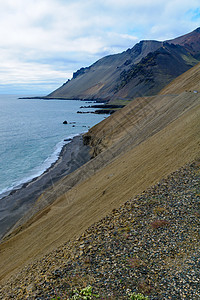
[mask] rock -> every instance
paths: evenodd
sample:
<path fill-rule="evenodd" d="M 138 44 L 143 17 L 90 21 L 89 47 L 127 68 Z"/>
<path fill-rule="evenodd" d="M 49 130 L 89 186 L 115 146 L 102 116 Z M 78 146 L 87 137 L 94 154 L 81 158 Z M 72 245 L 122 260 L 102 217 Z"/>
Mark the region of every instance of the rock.
<path fill-rule="evenodd" d="M 69 123 L 65 120 L 64 122 L 63 120 L 63 124 L 67 124 Z"/>

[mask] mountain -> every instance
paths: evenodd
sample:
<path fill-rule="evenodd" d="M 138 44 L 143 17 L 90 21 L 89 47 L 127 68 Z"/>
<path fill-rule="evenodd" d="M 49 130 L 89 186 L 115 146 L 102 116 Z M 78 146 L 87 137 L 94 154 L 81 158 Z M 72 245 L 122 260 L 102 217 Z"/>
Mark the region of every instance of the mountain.
<path fill-rule="evenodd" d="M 74 73 L 72 79 L 67 81 L 65 84 L 47 96 L 49 98 L 85 99 L 91 99 L 103 101 L 114 101 L 117 99 L 131 99 L 140 96 L 147 96 L 156 94 L 167 84 L 175 78 L 197 64 L 200 58 L 200 27 L 192 32 L 183 36 L 165 42 L 153 41 L 142 41 L 138 43 L 131 49 L 129 49 L 119 54 L 111 55 L 104 57 L 88 67 L 82 68 Z"/>
<path fill-rule="evenodd" d="M 180 45 L 182 46 L 188 51 L 196 58 L 199 59 L 200 57 L 200 42 L 199 44 L 200 36 L 200 27 L 190 33 L 187 34 L 180 37 L 176 38 L 172 40 L 169 40 L 168 43 L 172 43 L 176 45 Z"/>
<path fill-rule="evenodd" d="M 165 42 L 162 47 L 153 52 L 150 53 L 145 57 L 137 64 L 132 66 L 126 72 L 125 70 L 120 74 L 120 78 L 117 80 L 116 91 L 111 99 L 124 98 L 128 98 L 128 99 L 140 96 L 146 96 L 155 95 L 173 79 L 186 71 L 197 63 L 199 62 L 181 46 L 172 44 Z"/>
<path fill-rule="evenodd" d="M 139 217 L 149 224 L 144 214 L 146 208 L 143 204 L 135 206 L 134 201 L 137 194 L 141 194 L 152 185 L 156 183 L 162 184 L 162 179 L 179 168 L 200 158 L 199 140 L 200 114 L 199 93 L 200 89 L 199 80 L 194 81 L 195 76 L 200 73 L 200 63 L 194 67 L 177 78 L 156 96 L 136 98 L 123 108 L 89 130 L 84 137 L 84 141 L 91 146 L 92 159 L 76 171 L 63 178 L 46 191 L 41 191 L 41 195 L 32 209 L 5 241 L 0 244 L 0 278 L 6 285 L 11 274 L 18 273 L 18 279 L 10 279 L 12 288 L 4 299 L 13 298 L 15 293 L 19 293 L 19 299 L 25 298 L 25 293 L 31 293 L 32 287 L 23 283 L 26 277 L 20 277 L 19 270 L 27 266 L 24 272 L 31 274 L 32 270 L 37 270 L 41 262 L 48 261 L 51 255 L 55 255 L 54 265 L 56 270 L 58 261 L 57 250 L 62 251 L 69 241 L 78 240 L 81 235 L 85 236 L 85 230 L 113 211 L 118 212 L 118 208 L 127 201 L 131 201 L 134 213 L 137 213 L 136 224 L 140 224 Z M 43 289 L 43 284 L 47 284 L 60 274 L 58 272 L 48 275 L 48 266 L 43 271 L 41 280 L 36 283 L 32 277 L 35 294 L 39 288 Z M 161 198 L 154 195 L 147 199 L 147 212 L 151 208 L 153 219 L 158 217 L 152 213 L 155 207 L 166 208 Z M 67 277 L 72 265 L 80 262 L 82 257 L 77 263 L 76 258 L 80 251 L 84 252 L 90 244 L 89 240 L 80 246 L 69 264 L 65 266 Z M 180 204 L 177 200 L 177 196 L 182 196 L 182 189 L 177 183 L 178 178 L 174 178 L 172 185 L 178 187 L 178 195 L 174 194 L 172 198 L 174 207 L 180 208 Z M 179 235 L 177 249 L 181 249 L 185 240 L 182 236 L 182 224 L 175 229 Z M 161 259 L 163 265 L 168 265 L 169 257 L 162 252 L 155 252 Z M 173 252 L 176 257 L 171 260 L 171 264 L 174 265 L 174 259 L 180 259 L 180 263 L 183 264 L 182 255 L 178 258 L 179 252 Z M 134 232 L 134 244 L 131 240 L 131 245 L 136 244 L 139 250 L 142 245 L 137 240 Z M 172 224 L 177 224 L 177 214 L 170 216 Z M 109 226 L 108 219 L 105 219 L 106 229 L 104 233 L 106 238 Z M 190 217 L 191 223 L 198 214 L 194 210 Z M 186 206 L 186 198 L 194 200 L 190 194 L 181 201 Z M 166 248 L 171 248 L 171 238 L 166 241 Z M 168 271 L 157 277 L 167 276 L 171 269 L 170 265 Z M 171 195 L 165 192 L 164 195 L 166 202 Z M 98 256 L 98 245 L 94 251 L 94 257 Z M 182 222 L 186 214 L 179 214 Z M 187 247 L 187 255 L 193 247 Z M 62 259 L 66 261 L 64 249 Z M 19 288 L 20 283 L 24 286 L 24 290 Z M 170 211 L 166 209 L 166 219 Z M 196 181 L 196 187 L 195 191 L 199 194 Z M 159 239 L 154 234 L 154 241 Z M 104 251 L 103 262 L 107 251 Z M 139 234 L 141 237 L 143 232 L 139 230 Z M 160 267 L 156 266 L 156 274 Z M 33 267 L 28 264 L 34 262 Z M 184 182 L 187 183 L 187 177 Z"/>
<path fill-rule="evenodd" d="M 59 88 L 47 97 L 53 98 L 84 99 L 101 99 L 107 100 L 112 97 L 115 91 L 117 81 L 120 76 L 121 72 L 129 70 L 129 69 L 132 64 L 136 64 L 145 56 L 161 47 L 162 43 L 155 41 L 141 41 L 140 43 L 136 44 L 133 48 L 123 52 L 120 54 L 110 55 L 103 58 L 99 60 L 90 66 L 85 68 L 82 68 L 74 73 L 72 80 L 67 81 L 63 86 Z"/>
<path fill-rule="evenodd" d="M 160 94 L 164 94 L 163 95 L 171 93 L 172 94 L 180 94 L 184 92 L 195 93 L 200 92 L 200 63 L 198 63 L 198 64 L 189 70 L 185 73 L 181 75 L 174 80 L 161 91 Z M 184 75 L 187 74 L 187 76 Z"/>

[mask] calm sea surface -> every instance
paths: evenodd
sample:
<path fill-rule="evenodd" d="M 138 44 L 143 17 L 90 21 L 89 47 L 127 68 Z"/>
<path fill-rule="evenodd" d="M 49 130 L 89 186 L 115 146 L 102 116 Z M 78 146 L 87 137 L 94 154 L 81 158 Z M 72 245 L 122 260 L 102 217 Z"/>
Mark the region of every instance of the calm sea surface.
<path fill-rule="evenodd" d="M 80 109 L 80 106 L 90 105 L 83 101 L 63 100 L 32 100 L 17 99 L 20 96 L 0 95 L 0 198 L 7 192 L 15 187 L 20 185 L 43 173 L 57 159 L 63 145 L 65 144 L 64 139 L 66 139 L 87 131 L 89 126 L 91 127 L 101 121 L 106 116 L 93 114 L 77 114 L 77 110 L 87 111 L 90 109 Z M 71 122 L 77 122 L 74 124 L 63 125 L 64 120 Z"/>

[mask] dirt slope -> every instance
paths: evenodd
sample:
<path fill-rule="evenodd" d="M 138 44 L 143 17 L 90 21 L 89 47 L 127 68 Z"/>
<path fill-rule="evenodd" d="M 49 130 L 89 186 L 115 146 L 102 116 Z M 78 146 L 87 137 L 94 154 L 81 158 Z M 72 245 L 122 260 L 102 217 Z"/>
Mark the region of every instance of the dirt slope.
<path fill-rule="evenodd" d="M 199 149 L 200 104 L 194 103 L 193 108 L 189 108 L 184 112 L 174 121 L 161 130 L 132 149 L 120 155 L 109 164 L 69 191 L 61 196 L 57 198 L 55 186 L 53 192 L 53 197 L 58 199 L 50 206 L 39 214 L 37 216 L 32 224 L 6 242 L 0 245 L 0 278 L 4 279 L 13 272 L 37 257 L 40 257 L 50 250 L 60 245 L 64 242 L 79 235 L 87 227 L 107 214 L 113 209 L 145 189 L 184 164 L 200 156 Z M 64 187 L 65 183 L 64 181 L 57 187 L 59 190 Z"/>
<path fill-rule="evenodd" d="M 105 120 L 91 129 L 87 135 L 86 139 L 92 146 L 92 151 L 95 158 L 70 175 L 67 176 L 41 195 L 32 213 L 36 214 L 6 241 L 0 245 L 0 280 L 4 281 L 14 272 L 53 249 L 65 242 L 80 235 L 90 225 L 97 221 L 122 204 L 172 172 L 189 162 L 200 157 L 200 112 L 199 93 L 185 92 L 178 94 L 181 89 L 181 83 L 187 82 L 186 86 L 195 89 L 198 83 L 194 79 L 199 73 L 199 65 L 182 75 L 172 84 L 167 87 L 168 94 L 163 90 L 161 95 L 154 97 L 139 98 L 132 102 L 120 111 L 115 113 Z M 42 210 L 36 213 L 38 209 Z"/>
<path fill-rule="evenodd" d="M 124 139 L 129 139 L 132 146 L 136 146 L 133 142 L 133 138 L 140 139 L 144 134 L 144 139 L 158 131 L 187 109 L 198 103 L 199 103 L 200 83 L 200 63 L 179 76 L 164 88 L 161 91 L 157 96 L 145 97 L 139 97 L 135 99 L 122 110 L 117 112 L 109 118 L 98 124 L 91 129 L 89 131 L 87 135 L 91 138 L 90 143 L 94 156 L 108 147 L 116 143 L 121 139 L 121 142 L 125 143 Z M 142 133 L 144 128 L 147 134 Z M 120 149 L 119 145 L 116 146 Z"/>

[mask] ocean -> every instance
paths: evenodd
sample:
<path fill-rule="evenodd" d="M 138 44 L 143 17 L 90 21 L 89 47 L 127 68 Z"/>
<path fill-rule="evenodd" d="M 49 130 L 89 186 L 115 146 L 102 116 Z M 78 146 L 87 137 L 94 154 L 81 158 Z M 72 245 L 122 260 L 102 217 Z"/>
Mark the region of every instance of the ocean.
<path fill-rule="evenodd" d="M 80 109 L 80 106 L 85 106 L 89 105 L 86 101 L 62 100 L 18 99 L 20 95 L 0 95 L 0 199 L 13 189 L 20 186 L 24 183 L 40 175 L 56 161 L 64 144 L 69 143 L 63 140 L 71 138 L 81 133 L 87 132 L 89 128 L 98 123 L 105 118 L 105 115 L 91 114 L 77 114 L 77 111 L 87 111 L 95 109 Z M 66 120 L 69 124 L 62 124 Z"/>

